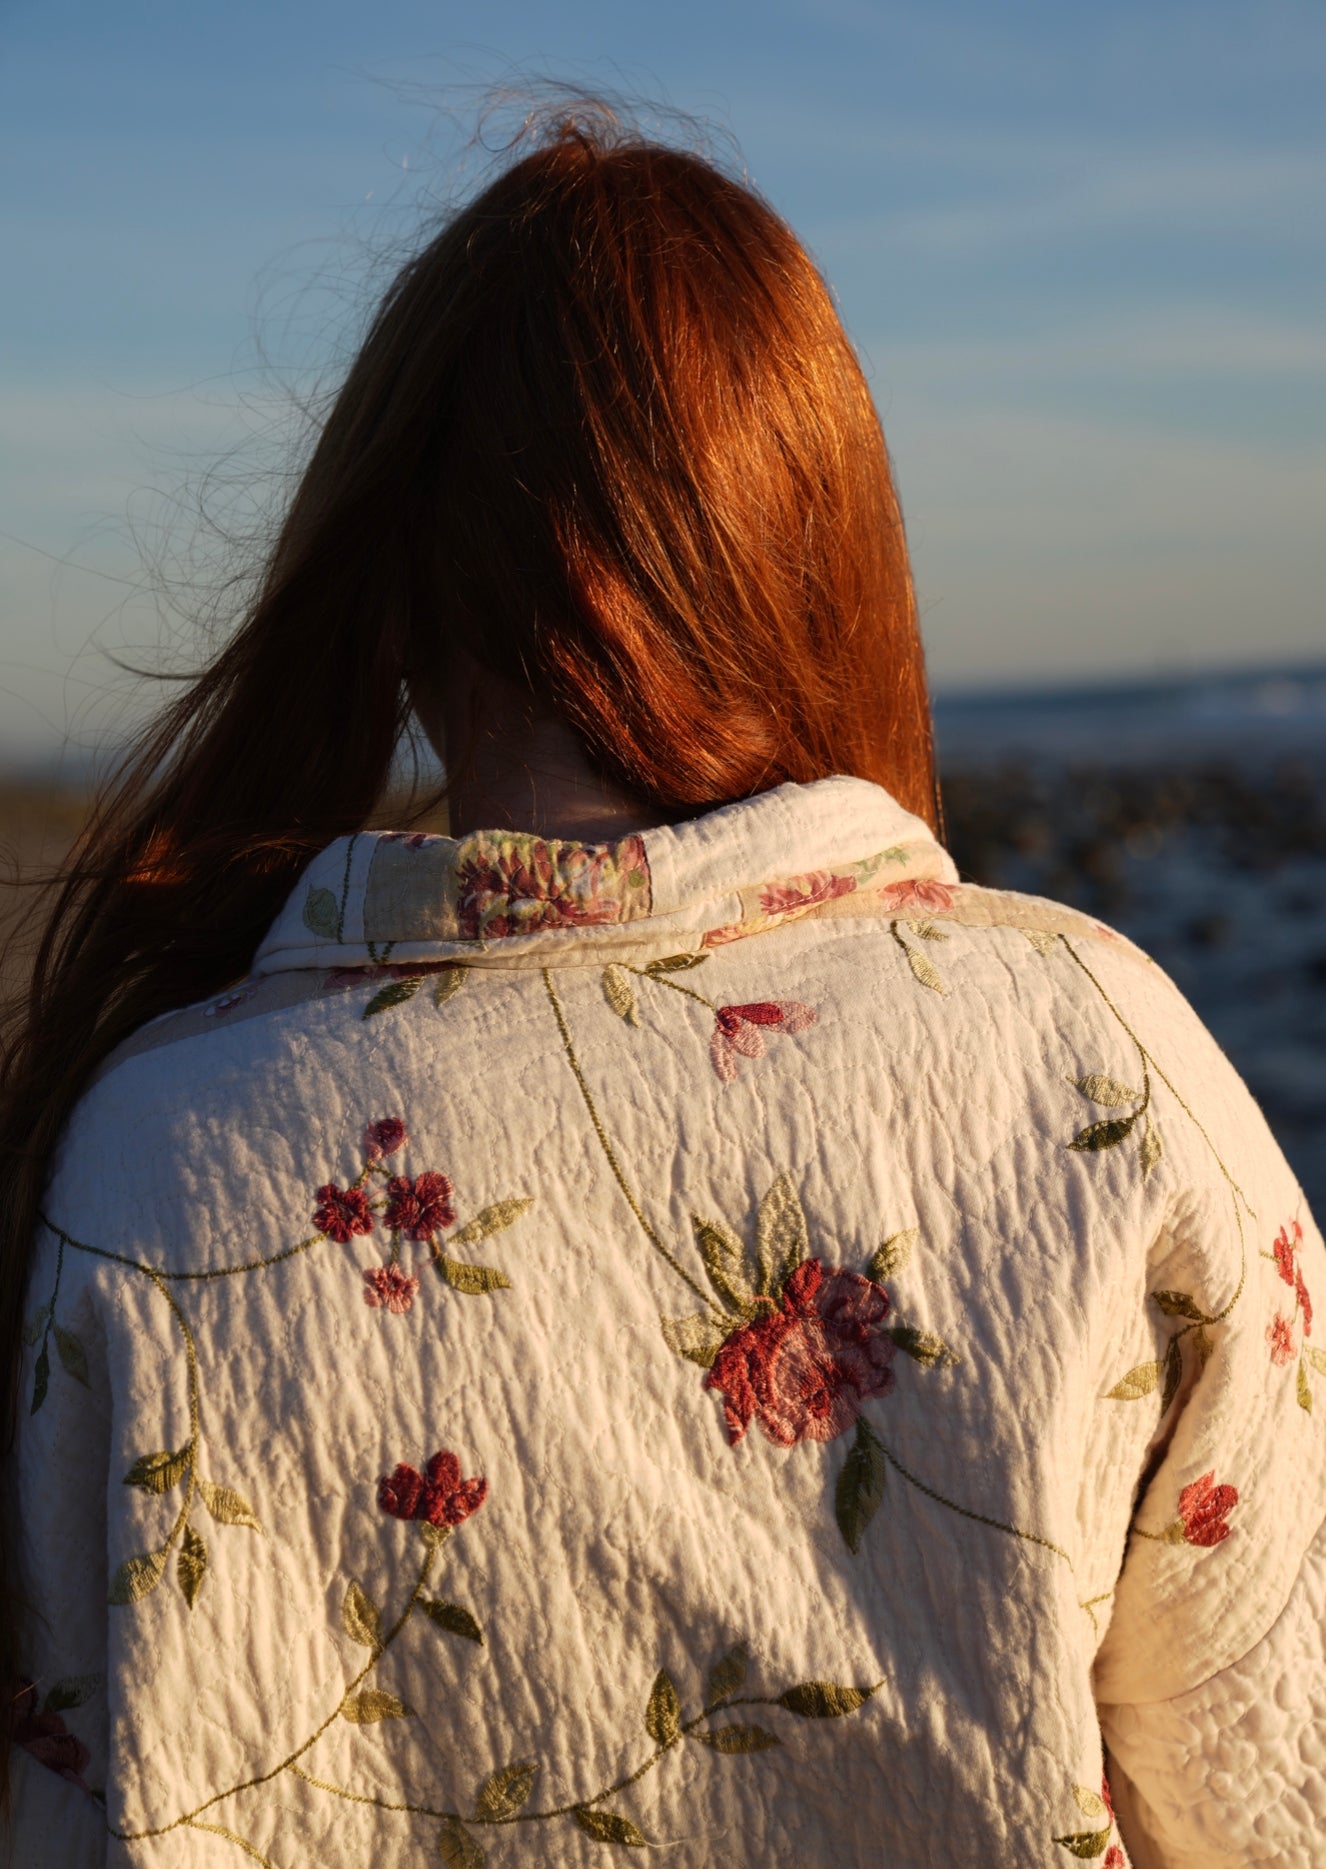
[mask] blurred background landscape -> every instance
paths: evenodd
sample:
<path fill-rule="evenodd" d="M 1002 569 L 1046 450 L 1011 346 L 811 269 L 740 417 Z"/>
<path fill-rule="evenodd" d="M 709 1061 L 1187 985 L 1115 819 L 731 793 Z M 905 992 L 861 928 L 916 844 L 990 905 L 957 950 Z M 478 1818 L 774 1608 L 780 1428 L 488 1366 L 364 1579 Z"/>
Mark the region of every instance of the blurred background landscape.
<path fill-rule="evenodd" d="M 820 259 L 865 362 L 897 467 L 934 685 L 949 840 L 963 875 L 1084 905 L 1146 946 L 1192 1000 L 1251 1085 L 1320 1215 L 1326 1196 L 1326 285 L 1326 14 L 1315 0 L 1121 0 L 1108 8 L 1064 7 L 1056 0 L 678 0 L 666 10 L 627 0 L 402 1 L 380 17 L 347 0 L 234 0 L 226 9 L 163 9 L 152 0 L 9 0 L 0 10 L 0 150 L 22 183 L 1 206 L 8 286 L 0 312 L 0 849 L 28 872 L 58 857 L 82 819 L 90 781 L 162 690 L 131 671 L 195 667 L 225 634 L 315 425 L 379 291 L 409 249 L 476 182 L 543 74 L 640 99 L 644 124 L 743 164 Z M 496 84 L 514 89 L 474 142 L 482 100 Z M 0 865 L 0 933 L 23 898 Z"/>

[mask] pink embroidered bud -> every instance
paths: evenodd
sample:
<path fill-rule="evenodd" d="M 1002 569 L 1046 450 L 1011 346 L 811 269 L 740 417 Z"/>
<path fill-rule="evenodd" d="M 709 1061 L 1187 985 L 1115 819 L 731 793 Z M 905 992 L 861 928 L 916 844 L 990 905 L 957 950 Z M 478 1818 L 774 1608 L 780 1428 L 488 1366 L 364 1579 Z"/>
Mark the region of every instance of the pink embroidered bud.
<path fill-rule="evenodd" d="M 767 1049 L 766 1031 L 799 1032 L 815 1022 L 817 1016 L 814 1010 L 801 1002 L 755 1002 L 717 1008 L 710 1044 L 710 1056 L 716 1074 L 725 1082 L 733 1081 L 738 1075 L 737 1056 L 752 1058 L 763 1056 Z"/>
<path fill-rule="evenodd" d="M 380 1479 L 377 1498 L 380 1509 L 396 1518 L 420 1520 L 438 1527 L 459 1525 L 483 1504 L 489 1487 L 485 1477 L 462 1478 L 458 1456 L 448 1450 L 440 1450 L 428 1460 L 424 1475 L 407 1464 L 398 1464 L 391 1474 Z"/>
<path fill-rule="evenodd" d="M 1227 1484 L 1215 1485 L 1213 1469 L 1182 1490 L 1179 1497 L 1179 1511 L 1184 1541 L 1195 1546 L 1212 1547 L 1229 1537 L 1231 1529 L 1226 1520 L 1240 1498 L 1236 1488 Z"/>
<path fill-rule="evenodd" d="M 364 1142 L 366 1157 L 369 1162 L 378 1162 L 385 1156 L 397 1152 L 409 1140 L 405 1124 L 397 1117 L 388 1117 L 370 1123 L 365 1131 Z"/>

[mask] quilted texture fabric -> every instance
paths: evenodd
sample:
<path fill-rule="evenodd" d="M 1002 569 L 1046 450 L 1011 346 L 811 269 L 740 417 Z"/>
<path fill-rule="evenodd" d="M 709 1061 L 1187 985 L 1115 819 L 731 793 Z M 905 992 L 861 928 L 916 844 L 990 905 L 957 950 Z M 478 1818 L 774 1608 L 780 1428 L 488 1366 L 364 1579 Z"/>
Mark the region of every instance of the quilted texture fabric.
<path fill-rule="evenodd" d="M 509 834 L 349 837 L 316 858 L 237 987 L 146 1028 L 109 1062 L 76 1111 L 55 1163 L 33 1274 L 18 1475 L 32 1630 L 14 1862 L 176 1869 L 255 1861 L 276 1869 L 398 1863 L 593 1865 L 648 1845 L 681 1867 L 1145 1863 L 1310 1862 L 1326 1812 L 1321 1527 L 1326 1515 L 1326 1356 L 1312 1332 L 1324 1247 L 1255 1104 L 1170 982 L 1125 940 L 1060 905 L 964 886 L 926 829 L 874 786 L 840 779 L 781 789 L 688 823 L 592 848 Z"/>

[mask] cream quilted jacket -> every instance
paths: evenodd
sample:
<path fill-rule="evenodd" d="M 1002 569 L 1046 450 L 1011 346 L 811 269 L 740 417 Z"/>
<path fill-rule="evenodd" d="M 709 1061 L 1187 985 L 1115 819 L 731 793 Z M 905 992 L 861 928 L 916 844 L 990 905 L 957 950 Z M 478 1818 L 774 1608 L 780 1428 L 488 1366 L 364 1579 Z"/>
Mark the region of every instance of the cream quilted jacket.
<path fill-rule="evenodd" d="M 12 1861 L 22 1869 L 367 1869 L 396 1864 L 591 1869 L 647 1847 L 678 1869 L 1197 1865 L 1326 1863 L 1326 1335 L 1311 1313 L 1326 1286 L 1322 1242 L 1260 1114 L 1210 1038 L 1158 968 L 1110 930 L 1052 903 L 965 886 L 924 826 L 863 781 L 783 788 L 688 823 L 592 848 L 513 835 L 349 837 L 316 858 L 235 990 L 148 1026 L 108 1064 L 75 1113 L 54 1168 L 32 1281 L 18 1477 L 31 1616 Z"/>

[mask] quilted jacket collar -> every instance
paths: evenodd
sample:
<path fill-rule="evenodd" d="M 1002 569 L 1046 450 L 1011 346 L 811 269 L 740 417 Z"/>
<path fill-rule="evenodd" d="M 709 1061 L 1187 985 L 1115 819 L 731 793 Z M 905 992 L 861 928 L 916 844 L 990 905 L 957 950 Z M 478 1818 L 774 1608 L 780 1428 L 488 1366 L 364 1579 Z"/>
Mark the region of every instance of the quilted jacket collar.
<path fill-rule="evenodd" d="M 860 779 L 836 777 L 806 785 L 786 785 L 686 822 L 631 835 L 617 843 L 589 845 L 514 832 L 478 831 L 460 839 L 409 833 L 364 833 L 336 840 L 311 862 L 255 956 L 254 973 L 449 960 L 492 966 L 601 964 L 615 953 L 715 946 L 778 925 L 837 897 L 919 879 L 957 880 L 951 860 L 921 820 L 906 812 L 885 790 Z"/>

